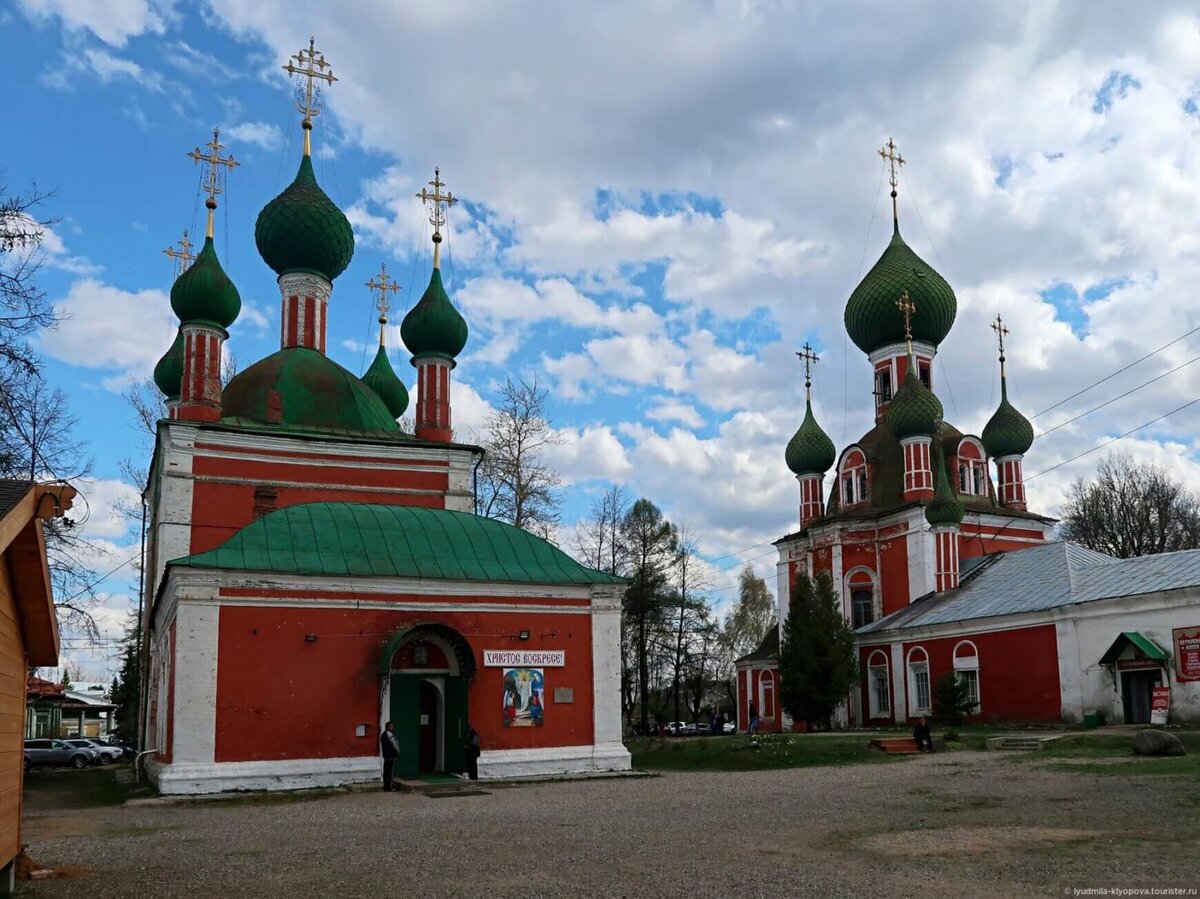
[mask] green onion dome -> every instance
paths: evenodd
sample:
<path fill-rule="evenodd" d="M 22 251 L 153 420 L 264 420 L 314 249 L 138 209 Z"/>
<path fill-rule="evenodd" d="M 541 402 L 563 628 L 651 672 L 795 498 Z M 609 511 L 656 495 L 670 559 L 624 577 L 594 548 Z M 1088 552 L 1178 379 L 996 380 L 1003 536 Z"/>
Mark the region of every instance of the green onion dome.
<path fill-rule="evenodd" d="M 916 372 L 916 362 L 909 355 L 906 375 L 890 403 L 886 415 L 886 424 L 897 439 L 919 436 L 933 436 L 943 415 L 943 407 L 936 395 L 922 382 Z"/>
<path fill-rule="evenodd" d="M 912 334 L 914 340 L 937 345 L 947 336 L 956 317 L 957 303 L 952 287 L 938 273 L 911 250 L 903 240 L 896 222 L 891 241 L 880 258 L 855 289 L 848 300 L 844 316 L 845 326 L 850 337 L 863 352 L 868 353 L 887 345 L 905 341 L 904 317 L 895 304 L 905 290 L 916 307 L 912 320 Z"/>
<path fill-rule="evenodd" d="M 175 339 L 171 346 L 154 368 L 153 377 L 155 384 L 169 402 L 180 398 L 184 364 L 184 340 L 182 331 L 177 331 Z"/>
<path fill-rule="evenodd" d="M 468 328 L 465 320 L 451 302 L 444 288 L 440 268 L 434 268 L 429 285 L 421 298 L 406 315 L 401 326 L 401 335 L 406 346 L 414 358 L 426 355 L 434 355 L 454 359 L 467 343 Z"/>
<path fill-rule="evenodd" d="M 942 445 L 939 439 L 932 451 L 935 469 L 935 496 L 925 508 L 925 518 L 931 526 L 960 525 L 966 511 L 952 489 L 948 480 Z"/>
<path fill-rule="evenodd" d="M 193 264 L 176 280 L 170 291 L 170 299 L 173 310 L 182 323 L 210 323 L 226 329 L 235 321 L 240 311 L 241 303 L 239 292 L 220 265 L 212 237 L 206 237 L 203 247 Z"/>
<path fill-rule="evenodd" d="M 354 235 L 348 219 L 317 184 L 310 156 L 303 156 L 296 179 L 260 212 L 255 225 L 255 241 L 261 257 L 277 275 L 293 272 L 314 272 L 331 282 L 348 267 L 354 252 Z"/>
<path fill-rule="evenodd" d="M 814 474 L 823 474 L 834 464 L 836 453 L 833 442 L 817 423 L 813 415 L 810 401 L 806 401 L 806 412 L 802 423 L 787 445 L 785 452 L 785 460 L 788 467 L 795 475 Z"/>
<path fill-rule="evenodd" d="M 1002 377 L 1001 386 L 1002 396 L 999 406 L 984 428 L 981 437 L 983 444 L 989 455 L 995 458 L 1016 455 L 1022 455 L 1028 451 L 1034 439 L 1034 432 L 1031 424 L 1009 401 L 1007 396 L 1006 381 Z"/>
<path fill-rule="evenodd" d="M 383 402 L 395 420 L 400 418 L 407 409 L 409 402 L 409 393 L 401 380 L 395 373 L 384 346 L 380 346 L 371 365 L 361 379 Z"/>
<path fill-rule="evenodd" d="M 308 428 L 362 431 L 366 430 L 399 431 L 398 425 L 385 402 L 361 380 L 322 353 L 306 347 L 292 347 L 276 352 L 237 374 L 225 387 L 222 397 L 223 418 L 264 425 L 303 429 Z"/>

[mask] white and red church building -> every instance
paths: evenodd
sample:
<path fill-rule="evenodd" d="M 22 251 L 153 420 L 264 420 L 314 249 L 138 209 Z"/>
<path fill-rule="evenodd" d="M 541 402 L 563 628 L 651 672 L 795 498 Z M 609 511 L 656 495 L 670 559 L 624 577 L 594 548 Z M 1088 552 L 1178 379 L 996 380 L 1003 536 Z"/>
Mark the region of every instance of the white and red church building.
<path fill-rule="evenodd" d="M 473 474 L 483 451 L 455 441 L 452 426 L 452 376 L 468 327 L 444 290 L 439 259 L 440 228 L 451 199 L 438 176 L 422 196 L 434 206 L 434 261 L 428 289 L 403 319 L 401 333 L 416 371 L 415 429 L 407 434 L 398 423 L 408 407 L 408 392 L 392 368 L 382 334 L 374 363 L 360 378 L 327 357 L 327 322 L 333 282 L 350 262 L 355 238 L 347 219 L 317 184 L 309 152 L 311 120 L 306 116 L 304 153 L 296 180 L 260 212 L 255 230 L 259 254 L 277 275 L 281 296 L 281 349 L 220 384 L 221 349 L 241 305 L 237 290 L 221 268 L 211 235 L 216 190 L 209 195 L 209 233 L 202 250 L 173 286 L 170 301 L 180 321 L 178 338 L 154 371 L 170 412 L 159 425 L 149 477 L 144 622 L 149 653 L 143 719 L 150 774 L 164 794 L 334 785 L 379 778 L 379 732 L 392 720 L 399 743 L 398 775 L 455 774 L 468 768 L 468 727 L 480 734 L 479 776 L 485 778 L 628 770 L 631 760 L 621 741 L 619 678 L 620 579 L 584 567 L 549 543 L 518 529 L 474 514 Z M 214 137 L 210 155 L 219 161 L 221 147 Z"/>
<path fill-rule="evenodd" d="M 799 528 L 776 541 L 779 629 L 768 634 L 759 650 L 736 662 L 740 721 L 746 722 L 753 702 L 763 730 L 789 730 L 794 724 L 780 706 L 779 640 L 796 575 L 828 573 L 855 634 L 861 681 L 838 714 L 841 726 L 902 725 L 934 711 L 933 687 L 938 677 L 950 671 L 969 684 L 977 703 L 971 720 L 1078 722 L 1091 715 L 1113 722 L 1149 722 L 1153 702 L 1169 702 L 1170 721 L 1200 721 L 1200 551 L 1118 560 L 1053 538 L 1054 520 L 1027 509 L 1022 460 L 1033 444 L 1033 427 L 1008 401 L 1003 338 L 1007 332 L 999 318 L 994 326 L 1000 339 L 1001 403 L 980 435 L 964 434 L 946 422 L 933 386 L 937 353 L 956 317 L 957 301 L 949 284 L 907 246 L 900 234 L 892 183 L 894 229 L 889 245 L 846 302 L 845 323 L 850 339 L 865 353 L 873 379 L 874 427 L 840 452 L 817 423 L 808 399 L 804 420 L 786 448 L 785 460 L 800 485 Z"/>

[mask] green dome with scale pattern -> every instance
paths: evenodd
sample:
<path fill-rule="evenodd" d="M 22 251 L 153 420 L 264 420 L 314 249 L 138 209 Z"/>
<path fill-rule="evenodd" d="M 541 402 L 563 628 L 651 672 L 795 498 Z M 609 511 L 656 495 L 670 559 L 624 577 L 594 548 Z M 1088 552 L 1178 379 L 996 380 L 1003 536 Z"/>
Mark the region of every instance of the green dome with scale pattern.
<path fill-rule="evenodd" d="M 310 156 L 303 156 L 296 179 L 260 212 L 255 225 L 255 241 L 261 257 L 277 275 L 293 272 L 309 272 L 317 274 L 331 282 L 346 269 L 354 253 L 354 233 L 346 217 L 318 185 Z"/>
<path fill-rule="evenodd" d="M 444 288 L 440 268 L 434 268 L 427 289 L 420 299 L 406 315 L 401 324 L 401 336 L 407 348 L 414 358 L 427 355 L 439 356 L 453 360 L 464 347 L 468 336 L 468 327 L 466 321 L 451 302 Z"/>
<path fill-rule="evenodd" d="M 409 394 L 404 384 L 394 371 L 387 354 L 385 347 L 381 345 L 371 365 L 361 379 L 373 392 L 377 394 L 394 418 L 399 419 L 407 409 L 409 402 Z"/>
<path fill-rule="evenodd" d="M 184 364 L 184 340 L 182 331 L 177 331 L 176 337 L 168 350 L 155 366 L 153 377 L 156 385 L 169 402 L 180 399 Z"/>
<path fill-rule="evenodd" d="M 999 406 L 984 428 L 981 437 L 983 444 L 989 455 L 995 458 L 1016 455 L 1022 455 L 1028 451 L 1034 439 L 1034 432 L 1031 424 L 1009 401 L 1007 396 L 1006 381 L 1003 377 L 1001 384 L 1002 397 Z"/>
<path fill-rule="evenodd" d="M 810 401 L 806 401 L 806 411 L 802 424 L 787 444 L 785 452 L 785 461 L 790 470 L 796 475 L 813 474 L 824 474 L 833 464 L 836 458 L 836 452 L 833 442 L 817 423 L 813 414 Z"/>
<path fill-rule="evenodd" d="M 221 266 L 216 254 L 213 237 L 206 237 L 202 250 L 193 263 L 174 283 L 170 292 L 171 306 L 182 323 L 210 323 L 226 329 L 236 320 L 241 308 L 240 293 Z"/>
<path fill-rule="evenodd" d="M 933 436 L 943 415 L 943 407 L 936 395 L 918 377 L 913 357 L 909 354 L 906 376 L 890 402 L 886 415 L 886 423 L 896 439 L 919 436 Z"/>
<path fill-rule="evenodd" d="M 925 518 L 931 526 L 955 526 L 961 524 L 966 510 L 951 487 L 947 476 L 942 443 L 940 438 L 933 448 L 932 454 L 935 468 L 935 496 L 925 508 Z"/>
<path fill-rule="evenodd" d="M 905 330 L 903 316 L 895 304 L 906 290 L 916 309 L 912 317 L 912 339 L 937 346 L 947 336 L 956 318 L 957 304 L 953 289 L 939 274 L 904 243 L 896 222 L 891 241 L 879 259 L 855 289 L 848 300 L 844 316 L 845 326 L 850 337 L 861 350 L 868 354 L 884 346 L 905 341 Z"/>

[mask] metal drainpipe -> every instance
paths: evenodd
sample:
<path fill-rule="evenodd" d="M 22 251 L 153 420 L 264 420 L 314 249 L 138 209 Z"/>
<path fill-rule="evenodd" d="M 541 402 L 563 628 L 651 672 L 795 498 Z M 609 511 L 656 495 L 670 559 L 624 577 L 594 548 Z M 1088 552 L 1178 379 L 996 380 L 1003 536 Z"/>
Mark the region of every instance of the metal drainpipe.
<path fill-rule="evenodd" d="M 478 469 L 482 463 L 484 456 L 484 451 L 480 450 L 473 468 L 473 504 L 475 515 L 480 515 L 479 507 L 478 490 Z"/>

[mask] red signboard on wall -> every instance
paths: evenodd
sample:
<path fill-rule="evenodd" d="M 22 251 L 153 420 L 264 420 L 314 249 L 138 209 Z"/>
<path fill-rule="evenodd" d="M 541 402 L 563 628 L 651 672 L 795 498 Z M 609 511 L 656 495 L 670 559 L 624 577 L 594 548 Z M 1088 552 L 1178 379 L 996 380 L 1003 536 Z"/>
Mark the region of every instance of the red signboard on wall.
<path fill-rule="evenodd" d="M 1162 662 L 1151 659 L 1119 659 L 1116 664 L 1119 671 L 1136 670 L 1159 669 L 1163 666 Z"/>
<path fill-rule="evenodd" d="M 1165 686 L 1153 687 L 1152 693 L 1151 714 L 1151 723 L 1157 725 L 1166 725 L 1168 717 L 1170 700 L 1170 688 Z"/>
<path fill-rule="evenodd" d="M 1173 630 L 1174 651 L 1175 659 L 1175 674 L 1177 682 L 1200 681 L 1200 626 L 1190 628 L 1177 628 Z"/>

